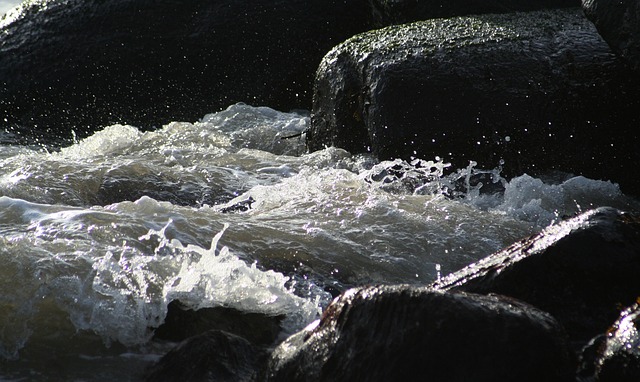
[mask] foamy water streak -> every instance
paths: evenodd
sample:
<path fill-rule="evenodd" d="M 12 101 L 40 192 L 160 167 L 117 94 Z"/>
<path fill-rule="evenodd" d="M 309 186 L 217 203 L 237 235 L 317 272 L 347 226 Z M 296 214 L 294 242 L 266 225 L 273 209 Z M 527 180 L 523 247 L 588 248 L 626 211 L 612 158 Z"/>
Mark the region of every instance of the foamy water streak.
<path fill-rule="evenodd" d="M 58 152 L 39 151 L 15 145 L 0 149 L 0 335 L 0 353 L 11 360 L 12 372 L 0 378 L 23 378 L 27 372 L 52 372 L 45 363 L 38 363 L 50 347 L 68 347 L 67 362 L 93 372 L 97 364 L 110 365 L 103 380 L 116 378 L 111 372 L 131 363 L 132 353 L 142 360 L 157 343 L 150 339 L 154 328 L 163 323 L 169 301 L 178 299 L 193 309 L 221 306 L 268 315 L 287 315 L 283 330 L 292 331 L 309 323 L 336 293 L 350 286 L 372 283 L 426 283 L 466 265 L 569 215 L 602 205 L 638 210 L 638 202 L 623 195 L 614 183 L 577 177 L 534 178 L 525 174 L 508 181 L 500 176 L 500 169 L 484 169 L 474 162 L 464 169 L 452 169 L 442 160 L 433 158 L 379 162 L 367 155 L 352 155 L 335 147 L 304 155 L 304 141 L 296 136 L 305 130 L 310 120 L 304 113 L 286 113 L 239 104 L 194 123 L 174 122 L 154 132 L 142 132 L 132 126 L 112 125 Z M 85 375 L 61 370 L 59 376 Z M 90 357 L 86 356 L 102 346 L 104 350 Z M 137 349 L 117 350 L 123 344 Z"/>

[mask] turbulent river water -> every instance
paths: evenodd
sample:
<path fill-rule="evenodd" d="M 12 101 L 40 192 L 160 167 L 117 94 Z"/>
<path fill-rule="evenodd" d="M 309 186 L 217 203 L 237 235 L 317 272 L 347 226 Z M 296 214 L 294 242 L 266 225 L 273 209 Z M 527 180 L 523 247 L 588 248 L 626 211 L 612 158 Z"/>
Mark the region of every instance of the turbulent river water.
<path fill-rule="evenodd" d="M 194 123 L 173 122 L 153 132 L 142 132 L 131 126 L 113 125 L 59 150 L 6 143 L 0 151 L 0 380 L 135 380 L 174 344 L 153 339 L 153 330 L 163 323 L 169 302 L 177 300 L 194 309 L 223 306 L 247 312 L 287 316 L 282 323 L 282 336 L 300 329 L 315 319 L 336 293 L 352 286 L 376 283 L 407 283 L 426 284 L 577 212 L 605 205 L 638 211 L 638 202 L 624 195 L 614 183 L 558 174 L 540 179 L 525 174 L 505 181 L 498 171 L 471 162 L 468 168 L 453 169 L 437 158 L 417 158 L 410 162 L 397 161 L 379 162 L 365 155 L 353 155 L 334 147 L 306 154 L 302 134 L 310 121 L 306 113 L 285 113 L 266 108 L 237 104 Z M 4 135 L 2 141 L 11 143 L 11 135 Z"/>

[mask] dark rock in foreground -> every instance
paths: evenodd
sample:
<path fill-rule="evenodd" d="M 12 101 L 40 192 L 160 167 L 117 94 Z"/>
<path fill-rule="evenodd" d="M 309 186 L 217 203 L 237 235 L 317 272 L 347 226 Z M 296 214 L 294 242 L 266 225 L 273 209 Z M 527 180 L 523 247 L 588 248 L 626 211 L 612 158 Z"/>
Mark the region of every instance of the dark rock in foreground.
<path fill-rule="evenodd" d="M 484 168 L 495 168 L 502 161 L 505 176 L 525 174 L 537 175 L 556 170 L 619 183 L 625 193 L 640 194 L 640 178 L 632 175 L 640 158 L 638 131 L 640 102 L 639 78 L 631 74 L 627 65 L 614 55 L 579 9 L 572 9 L 498 15 L 487 15 L 433 20 L 386 28 L 358 35 L 337 46 L 325 56 L 316 75 L 311 127 L 307 135 L 307 144 L 311 151 L 333 145 L 354 153 L 371 151 L 381 159 L 412 158 L 432 159 L 437 156 L 452 163 L 454 169 L 464 167 L 472 160 Z"/>
<path fill-rule="evenodd" d="M 204 308 L 197 310 L 188 309 L 178 301 L 172 301 L 168 306 L 168 312 L 164 323 L 155 330 L 155 338 L 173 341 L 181 341 L 193 336 L 199 335 L 212 329 L 219 330 L 241 337 L 256 345 L 270 345 L 275 342 L 279 334 L 282 330 L 279 324 L 283 317 L 272 317 L 257 313 L 248 313 L 225 307 Z"/>
<path fill-rule="evenodd" d="M 36 131 L 49 138 L 59 133 L 70 138 L 72 128 L 80 136 L 114 123 L 126 123 L 145 128 L 160 126 L 173 120 L 194 121 L 204 115 L 240 101 L 258 105 L 267 105 L 284 111 L 296 108 L 310 109 L 313 75 L 322 57 L 331 47 L 356 33 L 369 29 L 371 17 L 366 0 L 318 0 L 258 1 L 224 0 L 220 1 L 124 0 L 42 0 L 30 2 L 18 17 L 3 19 L 0 24 L 0 128 L 23 129 L 23 134 L 32 134 Z"/>
<path fill-rule="evenodd" d="M 272 317 L 257 313 L 248 313 L 225 307 L 204 308 L 197 310 L 188 309 L 178 301 L 172 301 L 168 306 L 168 312 L 164 323 L 154 331 L 154 339 L 181 342 L 147 370 L 146 381 L 150 382 L 171 381 L 227 381 L 231 382 L 254 381 L 259 370 L 264 369 L 268 355 L 268 347 L 274 346 L 282 330 L 280 323 L 283 317 Z"/>
<path fill-rule="evenodd" d="M 553 315 L 566 329 L 572 341 L 579 345 L 585 343 L 595 336 L 606 331 L 619 315 L 620 306 L 630 306 L 640 294 L 640 217 L 609 208 L 599 208 L 547 228 L 537 235 L 522 241 L 446 277 L 435 283 L 433 287 L 445 290 L 484 294 L 496 293 L 517 298 Z"/>
<path fill-rule="evenodd" d="M 310 327 L 289 338 L 273 352 L 266 378 L 270 381 L 398 381 L 422 380 L 455 382 L 507 381 L 572 381 L 574 372 L 572 359 L 562 329 L 552 317 L 528 305 L 499 296 L 483 296 L 461 293 L 447 293 L 409 286 L 383 286 L 353 289 L 343 294 L 329 306 L 316 327 Z"/>
<path fill-rule="evenodd" d="M 235 382 L 255 381 L 256 372 L 262 365 L 266 356 L 266 351 L 252 344 L 245 339 L 223 331 L 212 330 L 190 338 L 184 341 L 164 356 L 159 362 L 149 369 L 145 381 L 150 382 L 159 382 L 164 381 L 168 382 L 183 381 L 203 382 L 207 381 L 216 382 L 222 381 Z"/>
<path fill-rule="evenodd" d="M 627 60 L 636 70 L 640 70 L 640 1 L 636 0 L 583 0 L 582 2 L 585 13 L 589 19 L 593 21 L 599 32 L 615 52 L 619 54 Z"/>

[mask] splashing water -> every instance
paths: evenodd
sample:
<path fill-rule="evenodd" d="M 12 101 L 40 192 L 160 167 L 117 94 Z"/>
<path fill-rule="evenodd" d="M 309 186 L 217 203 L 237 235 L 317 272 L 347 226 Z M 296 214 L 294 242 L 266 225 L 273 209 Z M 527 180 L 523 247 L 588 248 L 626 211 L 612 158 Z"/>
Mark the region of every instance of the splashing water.
<path fill-rule="evenodd" d="M 152 334 L 165 321 L 168 303 L 177 299 L 191 309 L 229 307 L 243 312 L 286 317 L 281 326 L 284 333 L 295 331 L 313 320 L 334 295 L 351 286 L 373 283 L 428 283 L 504 247 L 567 216 L 602 205 L 638 211 L 638 202 L 624 195 L 614 183 L 567 175 L 546 179 L 525 175 L 506 180 L 498 169 L 485 169 L 472 161 L 467 168 L 453 169 L 443 160 L 382 161 L 334 148 L 304 154 L 304 142 L 296 137 L 307 129 L 310 117 L 303 113 L 285 113 L 239 104 L 194 123 L 173 122 L 154 132 L 141 132 L 133 126 L 113 125 L 55 153 L 21 146 L 5 146 L 0 151 L 0 303 L 0 356 L 4 359 L 0 379 L 40 378 L 122 380 L 130 377 L 167 350 Z M 54 353 L 58 369 L 51 367 Z"/>

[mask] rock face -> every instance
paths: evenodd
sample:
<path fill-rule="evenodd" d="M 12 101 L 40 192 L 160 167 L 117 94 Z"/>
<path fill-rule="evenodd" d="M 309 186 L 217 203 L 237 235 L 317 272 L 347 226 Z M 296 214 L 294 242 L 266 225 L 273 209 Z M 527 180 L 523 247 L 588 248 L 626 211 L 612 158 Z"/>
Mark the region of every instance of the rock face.
<path fill-rule="evenodd" d="M 630 306 L 640 294 L 640 218 L 611 208 L 599 208 L 547 228 L 539 234 L 511 246 L 436 282 L 433 287 L 444 290 L 484 294 L 495 293 L 517 298 L 549 313 L 565 327 L 572 341 L 577 344 L 583 344 L 600 333 L 604 333 L 619 315 L 619 306 Z"/>
<path fill-rule="evenodd" d="M 593 21 L 599 32 L 615 52 L 619 54 L 627 60 L 636 70 L 640 70 L 640 1 L 636 0 L 625 0 L 621 1 L 607 0 L 583 0 L 582 2 L 585 13 L 589 19 Z"/>
<path fill-rule="evenodd" d="M 281 332 L 280 322 L 283 317 L 271 317 L 256 313 L 247 313 L 224 307 L 203 308 L 196 311 L 187 308 L 178 301 L 172 301 L 168 306 L 168 312 L 164 323 L 154 331 L 154 339 L 173 341 L 180 341 L 178 345 L 147 370 L 146 381 L 220 381 L 239 382 L 256 380 L 258 371 L 264 369 L 268 355 L 268 348 L 273 346 Z"/>
<path fill-rule="evenodd" d="M 266 351 L 252 344 L 245 339 L 223 331 L 211 330 L 190 338 L 182 342 L 168 353 L 156 364 L 148 370 L 145 380 L 151 382 L 197 381 L 202 382 L 208 381 L 215 382 L 225 381 L 234 382 L 243 382 L 254 381 L 258 370 L 266 355 Z"/>
<path fill-rule="evenodd" d="M 474 14 L 501 13 L 520 11 L 528 11 L 555 8 L 580 7 L 580 0 L 480 0 L 433 0 L 429 1 L 409 0 L 370 0 L 374 16 L 378 27 L 422 20 Z"/>
<path fill-rule="evenodd" d="M 224 0 L 220 1 L 170 0 L 36 0 L 24 5 L 21 14 L 11 15 L 0 22 L 0 116 L 0 127 L 28 134 L 34 129 L 50 135 L 58 133 L 69 137 L 72 128 L 81 136 L 102 126 L 118 122 L 143 127 L 160 126 L 173 120 L 193 121 L 206 114 L 240 101 L 258 105 L 267 105 L 284 111 L 296 108 L 310 109 L 313 75 L 322 57 L 331 47 L 356 33 L 369 29 L 371 17 L 366 0 L 320 0 L 256 1 Z"/>
<path fill-rule="evenodd" d="M 283 318 L 282 316 L 272 317 L 256 313 L 248 313 L 229 308 L 222 307 L 202 308 L 196 311 L 187 308 L 178 301 L 172 301 L 168 306 L 168 312 L 164 322 L 154 333 L 155 338 L 172 341 L 181 341 L 193 336 L 196 336 L 213 329 L 241 337 L 257 345 L 264 346 L 273 344 L 281 331 L 280 322 Z"/>
<path fill-rule="evenodd" d="M 436 155 L 453 164 L 452 168 L 465 167 L 472 159 L 485 168 L 495 168 L 502 160 L 505 175 L 509 176 L 527 173 L 536 175 L 555 170 L 618 182 L 626 193 L 640 193 L 640 180 L 631 174 L 636 163 L 640 162 L 637 131 L 640 96 L 637 76 L 630 75 L 629 70 L 611 51 L 579 9 L 571 9 L 431 20 L 381 29 L 358 35 L 337 46 L 325 56 L 316 74 L 311 127 L 307 134 L 307 144 L 311 151 L 334 145 L 354 153 L 371 151 L 381 159 L 412 158 L 433 159 Z"/>
<path fill-rule="evenodd" d="M 385 286 L 354 289 L 344 293 L 329 306 L 317 326 L 308 328 L 289 338 L 273 352 L 266 378 L 269 381 L 393 381 L 425 380 L 434 381 L 493 381 L 506 380 L 529 381 L 572 381 L 573 363 L 561 327 L 548 315 L 522 303 L 496 296 L 481 296 L 462 293 L 445 293 L 423 288 L 404 286 Z"/>
<path fill-rule="evenodd" d="M 631 382 L 640 380 L 640 305 L 636 303 L 632 306 L 624 311 L 608 333 L 600 354 L 596 364 L 597 381 L 604 382 Z"/>
<path fill-rule="evenodd" d="M 55 137 L 70 138 L 72 129 L 81 137 L 103 126 L 115 123 L 126 123 L 145 128 L 162 125 L 174 120 L 191 121 L 237 102 L 268 106 L 285 111 L 297 108 L 310 109 L 314 73 L 324 54 L 335 45 L 357 33 L 391 23 L 449 15 L 537 8 L 569 4 L 578 0 L 533 0 L 529 2 L 514 0 L 477 1 L 459 0 L 440 3 L 409 1 L 352 0 L 311 0 L 259 1 L 225 0 L 211 2 L 188 0 L 36 0 L 25 2 L 20 13 L 13 14 L 0 21 L 0 116 L 0 127 L 28 139 L 37 136 L 49 140 Z"/>

